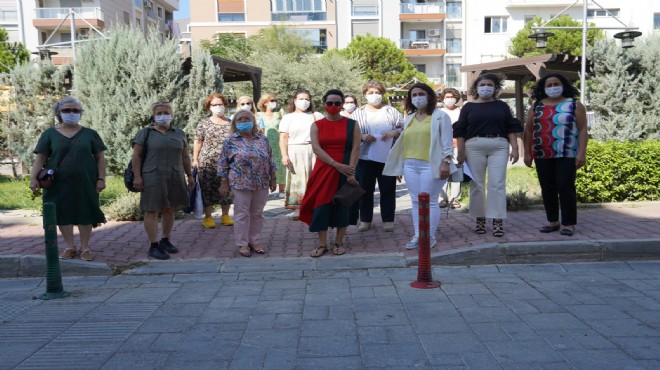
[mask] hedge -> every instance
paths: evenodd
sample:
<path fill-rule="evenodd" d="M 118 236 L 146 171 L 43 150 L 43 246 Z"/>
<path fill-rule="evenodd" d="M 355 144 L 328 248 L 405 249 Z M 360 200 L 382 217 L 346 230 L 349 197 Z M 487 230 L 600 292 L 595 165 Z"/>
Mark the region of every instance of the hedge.
<path fill-rule="evenodd" d="M 576 186 L 578 201 L 582 203 L 589 203 L 656 200 L 660 199 L 660 141 L 619 142 L 615 141 L 600 142 L 590 139 L 587 150 L 587 161 L 585 166 L 577 172 Z"/>

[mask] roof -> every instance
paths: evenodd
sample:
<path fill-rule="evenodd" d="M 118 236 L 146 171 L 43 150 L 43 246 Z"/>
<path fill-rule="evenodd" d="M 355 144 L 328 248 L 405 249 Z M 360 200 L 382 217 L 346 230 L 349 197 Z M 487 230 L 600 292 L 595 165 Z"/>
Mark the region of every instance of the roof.
<path fill-rule="evenodd" d="M 460 67 L 460 72 L 466 72 L 478 75 L 489 72 L 492 73 L 499 73 L 505 75 L 507 80 L 538 79 L 543 75 L 549 73 L 556 72 L 560 73 L 570 80 L 575 81 L 579 79 L 579 73 L 581 66 L 581 57 L 564 54 L 558 54 L 554 53 L 529 57 L 510 59 L 496 62 L 468 65 Z"/>
<path fill-rule="evenodd" d="M 261 85 L 262 69 L 251 65 L 245 64 L 220 57 L 212 56 L 213 61 L 215 65 L 220 67 L 223 79 L 223 82 L 227 83 L 231 82 L 248 81 L 252 82 L 253 90 L 253 100 L 257 102 L 261 94 Z M 188 74 L 192 67 L 192 60 L 189 56 L 184 62 L 182 67 Z"/>

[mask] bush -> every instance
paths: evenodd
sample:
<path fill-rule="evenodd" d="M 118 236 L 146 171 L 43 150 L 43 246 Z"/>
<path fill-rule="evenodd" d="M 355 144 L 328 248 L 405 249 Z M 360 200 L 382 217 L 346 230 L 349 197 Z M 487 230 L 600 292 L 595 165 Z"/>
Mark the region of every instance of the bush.
<path fill-rule="evenodd" d="M 109 205 L 104 210 L 107 219 L 117 221 L 137 221 L 142 220 L 142 213 L 140 209 L 140 193 L 131 193 L 129 192 L 117 198 Z"/>
<path fill-rule="evenodd" d="M 578 201 L 584 203 L 635 201 L 658 200 L 660 196 L 660 142 L 656 141 L 626 142 L 609 141 L 605 142 L 599 142 L 591 140 L 587 149 L 587 164 L 577 174 L 576 186 Z"/>

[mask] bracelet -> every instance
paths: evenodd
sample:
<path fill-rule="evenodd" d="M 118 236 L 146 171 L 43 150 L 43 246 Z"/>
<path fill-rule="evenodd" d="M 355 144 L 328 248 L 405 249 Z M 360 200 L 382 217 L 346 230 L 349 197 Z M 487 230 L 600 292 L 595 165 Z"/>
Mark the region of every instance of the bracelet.
<path fill-rule="evenodd" d="M 335 165 L 337 162 L 333 159 L 330 165 L 331 167 L 335 167 Z"/>

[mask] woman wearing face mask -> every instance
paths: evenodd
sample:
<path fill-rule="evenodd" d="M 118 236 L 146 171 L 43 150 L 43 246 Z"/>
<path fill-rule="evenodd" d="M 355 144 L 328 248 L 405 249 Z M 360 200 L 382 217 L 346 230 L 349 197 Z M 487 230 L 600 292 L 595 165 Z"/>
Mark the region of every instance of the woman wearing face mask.
<path fill-rule="evenodd" d="M 219 161 L 217 171 L 222 180 L 220 190 L 221 194 L 228 194 L 231 190 L 234 195 L 234 231 L 239 254 L 245 257 L 250 257 L 253 253 L 264 254 L 265 250 L 259 245 L 259 240 L 263 222 L 263 211 L 268 195 L 268 189 L 273 193 L 276 189 L 276 168 L 267 138 L 259 132 L 254 115 L 248 111 L 239 111 L 234 116 L 231 123 L 232 134 L 225 139 Z"/>
<path fill-rule="evenodd" d="M 441 110 L 449 116 L 452 123 L 453 124 L 457 122 L 460 114 L 460 106 L 457 105 L 461 98 L 460 94 L 456 88 L 447 88 L 442 93 L 442 106 Z M 443 188 L 440 193 L 441 198 L 440 205 L 441 208 L 450 207 L 453 209 L 461 207 L 460 201 L 461 189 L 461 182 L 448 182 L 448 185 Z M 457 157 L 457 140 L 453 139 L 454 156 Z"/>
<path fill-rule="evenodd" d="M 384 232 L 394 232 L 396 177 L 384 175 L 382 171 L 390 148 L 403 130 L 403 118 L 399 111 L 389 105 L 383 105 L 382 100 L 385 88 L 381 82 L 371 80 L 367 82 L 362 88 L 367 104 L 355 110 L 352 116 L 360 125 L 362 142 L 358 167 L 360 183 L 366 193 L 360 198 L 360 224 L 358 228 L 360 232 L 367 231 L 372 227 L 375 185 L 377 181 L 380 192 L 380 208 Z"/>
<path fill-rule="evenodd" d="M 570 236 L 574 234 L 577 221 L 577 199 L 575 186 L 576 170 L 584 166 L 586 159 L 586 150 L 588 139 L 586 109 L 576 98 L 578 91 L 562 74 L 552 73 L 541 78 L 532 91 L 532 98 L 536 101 L 528 113 L 523 138 L 525 166 L 531 167 L 534 160 L 541 189 L 548 225 L 541 227 L 540 232 L 547 233 L 561 230 L 562 235 Z M 560 208 L 561 210 L 561 227 L 560 224 Z"/>
<path fill-rule="evenodd" d="M 344 103 L 344 95 L 340 90 L 332 89 L 327 91 L 323 98 L 325 110 L 328 114 L 326 118 L 319 120 L 312 124 L 311 131 L 312 146 L 317 157 L 302 204 L 300 215 L 300 220 L 308 224 L 310 232 L 317 232 L 319 239 L 318 247 L 312 252 L 311 257 L 320 257 L 328 251 L 327 242 L 327 232 L 329 227 L 337 228 L 334 244 L 331 251 L 335 255 L 342 255 L 347 251 L 342 242 L 348 225 L 357 223 L 358 213 L 357 205 L 353 207 L 346 207 L 332 203 L 333 195 L 347 182 L 358 186 L 355 176 L 355 169 L 359 156 L 360 139 L 361 135 L 358 124 L 353 120 L 340 115 L 341 110 Z"/>
<path fill-rule="evenodd" d="M 54 182 L 51 188 L 43 190 L 43 201 L 55 203 L 57 224 L 67 247 L 60 256 L 64 259 L 70 259 L 79 255 L 82 260 L 91 261 L 94 257 L 89 249 L 89 244 L 92 228 L 106 221 L 99 204 L 99 193 L 105 189 L 105 176 L 106 166 L 104 155 L 106 147 L 97 132 L 91 129 L 82 127 L 79 123 L 83 110 L 79 101 L 72 97 L 66 97 L 53 106 L 58 123 L 55 127 L 49 128 L 42 133 L 34 150 L 35 158 L 32 169 L 29 187 L 35 193 L 39 192 L 38 172 L 43 168 L 55 169 Z M 74 245 L 73 225 L 78 225 L 80 237 L 80 250 Z"/>
<path fill-rule="evenodd" d="M 344 102 L 342 111 L 340 113 L 342 116 L 350 118 L 352 114 L 355 110 L 356 109 L 360 107 L 360 103 L 358 98 L 353 94 L 349 93 L 347 93 L 344 97 Z"/>
<path fill-rule="evenodd" d="M 244 110 L 249 111 L 254 114 L 256 114 L 256 108 L 253 101 L 251 97 L 245 96 L 241 96 L 237 101 L 236 110 L 237 112 L 241 110 Z"/>
<path fill-rule="evenodd" d="M 282 155 L 279 145 L 279 130 L 280 122 L 284 114 L 282 109 L 277 110 L 277 102 L 276 97 L 272 94 L 269 93 L 262 95 L 258 103 L 257 122 L 259 127 L 262 128 L 267 137 L 272 150 L 274 159 L 277 166 L 277 181 L 279 189 L 279 197 L 283 199 L 286 179 L 286 169 L 281 162 Z"/>
<path fill-rule="evenodd" d="M 150 257 L 163 260 L 170 258 L 170 254 L 177 253 L 178 249 L 170 242 L 170 235 L 173 227 L 175 210 L 189 206 L 189 199 L 187 191 L 192 189 L 195 185 L 192 175 L 192 166 L 188 151 L 188 142 L 185 134 L 182 130 L 172 127 L 172 108 L 169 102 L 158 102 L 152 105 L 152 118 L 154 125 L 145 127 L 138 132 L 133 142 L 132 163 L 135 175 L 134 184 L 136 189 L 141 190 L 140 207 L 144 214 L 144 227 L 150 242 L 150 247 L 148 253 Z M 162 218 L 162 237 L 158 241 L 158 215 L 160 211 Z M 142 162 L 142 157 L 145 141 L 147 141 L 146 157 Z M 183 175 L 187 176 L 187 183 Z"/>
<path fill-rule="evenodd" d="M 454 126 L 454 135 L 457 139 L 458 154 L 457 159 L 458 163 L 467 162 L 472 174 L 472 180 L 470 184 L 470 216 L 476 219 L 476 234 L 486 234 L 486 217 L 493 219 L 493 236 L 500 237 L 504 236 L 503 221 L 506 216 L 506 179 L 507 159 L 516 164 L 519 157 L 516 133 L 523 131 L 521 124 L 512 114 L 510 107 L 497 97 L 503 85 L 501 80 L 496 74 L 484 74 L 475 79 L 469 92 L 476 100 L 465 104 L 461 110 L 458 121 Z M 486 171 L 489 179 L 486 181 Z M 485 183 L 488 187 L 486 192 Z"/>
<path fill-rule="evenodd" d="M 285 191 L 285 208 L 296 210 L 291 219 L 297 220 L 309 177 L 312 171 L 315 158 L 311 143 L 310 130 L 312 123 L 317 120 L 323 118 L 322 114 L 314 112 L 310 92 L 305 89 L 298 89 L 294 93 L 287 109 L 287 114 L 282 119 L 279 127 L 280 137 L 280 148 L 282 155 L 282 165 L 287 168 Z"/>
<path fill-rule="evenodd" d="M 456 170 L 453 160 L 452 135 L 451 121 L 448 115 L 436 107 L 437 95 L 427 84 L 417 83 L 409 90 L 405 103 L 405 110 L 408 115 L 404 123 L 404 130 L 389 154 L 384 168 L 383 173 L 392 176 L 403 176 L 410 195 L 412 206 L 411 210 L 415 235 L 406 245 L 405 249 L 416 249 L 419 244 L 419 206 L 418 197 L 420 193 L 425 192 L 430 195 L 430 246 L 434 247 L 436 243 L 435 235 L 440 219 L 440 210 L 438 204 L 439 194 L 451 172 Z"/>
<path fill-rule="evenodd" d="M 224 96 L 218 93 L 213 93 L 205 99 L 205 108 L 211 112 L 211 116 L 200 121 L 197 126 L 194 137 L 193 158 L 192 167 L 198 169 L 198 176 L 201 190 L 205 216 L 202 221 L 203 228 L 214 228 L 216 224 L 212 214 L 215 204 L 221 204 L 221 224 L 227 226 L 232 226 L 234 222 L 229 215 L 229 210 L 233 200 L 231 192 L 224 196 L 219 193 L 220 179 L 217 175 L 218 159 L 222 149 L 222 144 L 231 131 L 231 126 L 225 115 L 225 111 L 228 101 Z"/>

